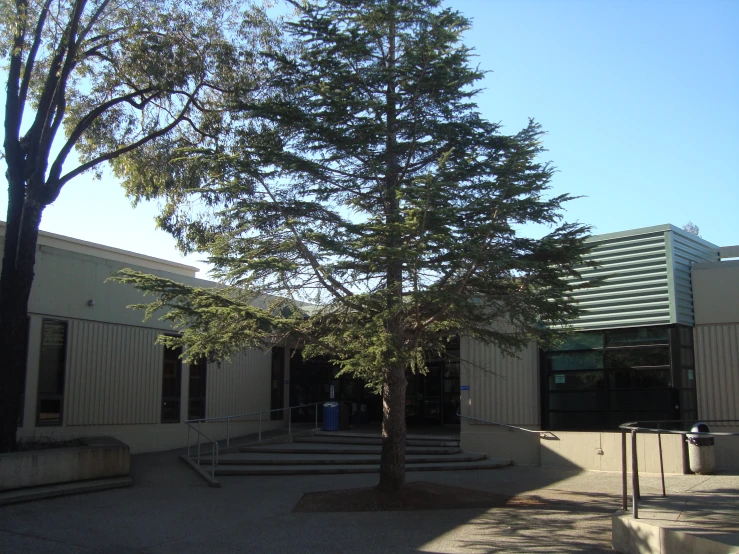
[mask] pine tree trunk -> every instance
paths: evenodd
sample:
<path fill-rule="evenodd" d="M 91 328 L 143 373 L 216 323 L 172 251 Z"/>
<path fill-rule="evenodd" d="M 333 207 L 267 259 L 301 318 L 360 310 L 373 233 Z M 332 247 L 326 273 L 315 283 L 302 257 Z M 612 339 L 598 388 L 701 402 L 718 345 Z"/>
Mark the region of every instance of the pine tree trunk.
<path fill-rule="evenodd" d="M 398 257 L 397 251 L 400 244 L 397 227 L 400 222 L 400 206 L 397 192 L 400 186 L 400 166 L 397 145 L 397 101 L 395 76 L 396 36 L 396 26 L 394 16 L 398 6 L 392 1 L 389 7 L 392 15 L 389 22 L 387 59 L 388 75 L 386 94 L 386 115 L 387 133 L 386 144 L 385 211 L 388 228 L 387 247 L 392 254 L 387 259 L 386 277 L 387 295 L 387 314 L 386 331 L 392 337 L 394 350 L 389 355 L 396 360 L 388 365 L 383 385 L 383 430 L 379 490 L 397 490 L 405 483 L 406 426 L 405 415 L 405 398 L 407 383 L 405 375 L 405 363 L 397 359 L 404 346 L 403 301 L 403 260 Z"/>
<path fill-rule="evenodd" d="M 43 208 L 34 200 L 26 200 L 21 206 L 10 201 L 8 211 L 8 219 L 4 244 L 2 272 L 0 276 L 0 358 L 2 362 L 0 366 L 0 453 L 17 450 L 17 424 L 22 407 L 20 400 L 25 386 L 26 364 L 26 349 L 28 334 L 28 305 L 34 274 L 35 257 L 38 232 Z"/>
<path fill-rule="evenodd" d="M 406 434 L 405 401 L 407 383 L 404 366 L 395 364 L 389 367 L 387 371 L 387 376 L 383 385 L 383 403 L 382 444 L 379 489 L 386 491 L 394 491 L 403 486 L 405 479 Z"/>

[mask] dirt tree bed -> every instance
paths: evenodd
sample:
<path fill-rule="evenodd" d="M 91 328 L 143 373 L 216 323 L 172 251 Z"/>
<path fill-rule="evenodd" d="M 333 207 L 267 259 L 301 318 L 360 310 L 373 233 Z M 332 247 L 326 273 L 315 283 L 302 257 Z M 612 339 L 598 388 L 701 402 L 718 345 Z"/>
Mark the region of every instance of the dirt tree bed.
<path fill-rule="evenodd" d="M 400 491 L 390 493 L 381 491 L 374 487 L 307 493 L 303 496 L 293 509 L 293 512 L 353 512 L 376 511 L 400 511 L 446 509 L 491 508 L 509 506 L 538 506 L 544 504 L 543 500 L 536 498 L 517 498 L 495 493 L 427 482 L 416 482 L 405 485 Z"/>

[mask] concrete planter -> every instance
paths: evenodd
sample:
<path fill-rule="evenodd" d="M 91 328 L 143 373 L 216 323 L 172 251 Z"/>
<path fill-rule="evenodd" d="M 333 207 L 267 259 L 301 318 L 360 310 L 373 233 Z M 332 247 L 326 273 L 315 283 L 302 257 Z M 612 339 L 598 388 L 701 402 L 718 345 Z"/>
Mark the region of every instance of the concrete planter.
<path fill-rule="evenodd" d="M 130 475 L 130 451 L 128 445 L 110 437 L 81 439 L 87 444 L 82 446 L 0 454 L 0 491 L 4 491 L 46 485 Z"/>

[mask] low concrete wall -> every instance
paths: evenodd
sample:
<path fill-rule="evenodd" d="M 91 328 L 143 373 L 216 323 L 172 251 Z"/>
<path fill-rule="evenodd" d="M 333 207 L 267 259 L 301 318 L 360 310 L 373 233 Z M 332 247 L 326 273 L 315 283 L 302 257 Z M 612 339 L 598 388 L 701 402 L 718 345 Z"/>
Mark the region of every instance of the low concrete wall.
<path fill-rule="evenodd" d="M 579 469 L 620 472 L 622 463 L 621 432 L 547 432 L 542 438 L 537 434 L 483 424 L 471 424 L 463 421 L 460 432 L 460 447 L 467 452 L 483 452 L 492 458 L 511 459 L 516 465 L 549 467 L 563 469 Z M 666 434 L 662 436 L 662 454 L 665 473 L 682 474 L 686 472 L 683 455 L 683 436 Z M 646 473 L 660 473 L 658 441 L 657 435 L 647 434 L 637 434 L 637 446 L 639 471 Z M 732 464 L 739 465 L 739 441 L 722 440 L 717 439 L 717 468 L 729 469 Z M 627 434 L 627 470 L 631 472 L 631 436 Z"/>
<path fill-rule="evenodd" d="M 130 473 L 130 451 L 128 445 L 109 437 L 84 439 L 85 446 L 65 448 L 55 448 L 23 452 L 0 454 L 0 491 L 45 485 L 127 475 Z"/>
<path fill-rule="evenodd" d="M 168 424 L 108 425 L 82 426 L 69 426 L 36 428 L 31 427 L 19 429 L 18 436 L 22 438 L 30 438 L 40 435 L 50 435 L 53 439 L 63 440 L 73 438 L 95 437 L 103 435 L 114 437 L 129 445 L 132 454 L 163 451 L 187 447 L 187 426 L 183 423 Z M 259 432 L 259 421 L 247 421 L 230 424 L 228 431 L 231 438 Z M 214 440 L 222 440 L 226 438 L 226 423 L 208 423 L 202 425 L 202 432 Z M 264 420 L 262 424 L 262 430 L 267 431 L 281 428 L 284 422 Z M 190 436 L 192 441 L 196 441 L 195 433 L 191 431 Z"/>
<path fill-rule="evenodd" d="M 541 467 L 566 468 L 574 468 L 603 471 L 621 471 L 622 459 L 621 432 L 567 432 L 553 431 L 548 434 L 554 438 L 541 440 Z M 637 434 L 638 468 L 642 473 L 660 473 L 659 459 L 658 436 L 652 434 Z M 664 469 L 665 473 L 684 474 L 682 435 L 667 435 L 662 435 L 662 448 Z M 627 435 L 627 469 L 631 471 L 631 436 Z"/>
<path fill-rule="evenodd" d="M 541 466 L 539 435 L 535 433 L 529 433 L 512 429 L 482 424 L 471 424 L 463 419 L 460 431 L 460 446 L 466 452 L 479 452 L 487 454 L 490 458 L 511 459 L 515 465 L 530 466 Z"/>
<path fill-rule="evenodd" d="M 612 516 L 612 544 L 613 550 L 621 554 L 642 554 L 649 553 L 672 554 L 736 554 L 737 550 L 736 546 L 714 540 L 710 532 L 701 533 L 689 528 L 681 529 L 679 524 L 659 519 L 640 519 L 634 520 L 630 515 L 618 512 Z"/>
<path fill-rule="evenodd" d="M 739 436 L 720 436 L 715 438 L 715 445 L 716 467 L 718 471 L 739 471 Z M 730 432 L 739 433 L 739 426 L 717 426 L 715 425 L 710 428 L 715 432 Z"/>

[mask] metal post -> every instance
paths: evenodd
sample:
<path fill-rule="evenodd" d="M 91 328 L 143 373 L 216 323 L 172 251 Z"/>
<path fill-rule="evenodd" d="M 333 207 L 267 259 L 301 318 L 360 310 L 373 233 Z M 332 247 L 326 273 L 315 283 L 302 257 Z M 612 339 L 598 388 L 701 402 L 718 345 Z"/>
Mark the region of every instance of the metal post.
<path fill-rule="evenodd" d="M 227 423 L 227 437 L 226 443 L 228 448 L 230 445 L 230 417 L 226 419 Z"/>
<path fill-rule="evenodd" d="M 260 412 L 259 415 L 259 432 L 258 439 L 261 443 L 262 437 L 262 412 Z"/>
<path fill-rule="evenodd" d="M 288 409 L 288 434 L 290 437 L 291 433 L 291 413 L 292 407 L 291 407 L 289 408 Z"/>
<path fill-rule="evenodd" d="M 201 453 L 200 442 L 201 435 L 200 426 L 200 422 L 198 422 L 198 440 L 197 455 L 197 459 L 198 467 L 200 464 L 200 451 Z"/>
<path fill-rule="evenodd" d="M 666 496 L 665 485 L 665 481 L 663 463 L 662 443 L 661 440 L 661 433 L 658 433 L 659 458 L 660 462 L 661 483 L 662 485 L 662 496 L 664 497 Z"/>
<path fill-rule="evenodd" d="M 622 459 L 622 508 L 625 512 L 627 509 L 627 471 L 626 434 L 625 430 L 621 430 L 621 435 Z"/>
<path fill-rule="evenodd" d="M 318 405 L 316 405 L 314 406 L 315 416 L 315 425 L 314 429 L 318 429 Z"/>
<path fill-rule="evenodd" d="M 191 451 L 190 430 L 190 424 L 187 424 L 187 456 L 189 460 L 191 457 Z"/>
<path fill-rule="evenodd" d="M 636 430 L 632 429 L 631 434 L 632 462 L 632 482 L 633 504 L 633 518 L 638 520 L 638 478 L 637 455 Z"/>

